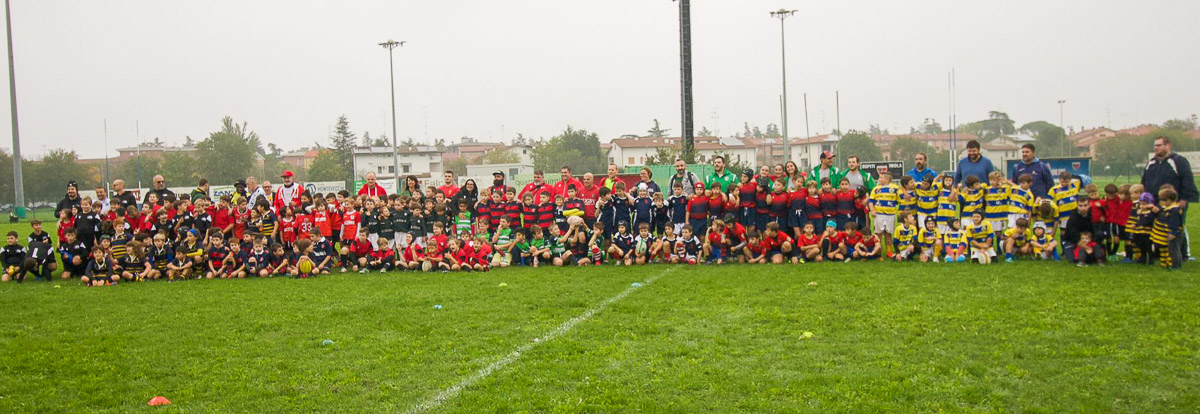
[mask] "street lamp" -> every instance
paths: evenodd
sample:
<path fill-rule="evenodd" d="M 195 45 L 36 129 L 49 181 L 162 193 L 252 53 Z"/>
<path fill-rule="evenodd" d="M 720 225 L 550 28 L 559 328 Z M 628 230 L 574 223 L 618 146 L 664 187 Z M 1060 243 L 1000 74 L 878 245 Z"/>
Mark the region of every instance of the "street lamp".
<path fill-rule="evenodd" d="M 1062 156 L 1066 157 L 1068 154 L 1067 150 L 1068 146 L 1069 136 L 1065 125 L 1063 119 L 1063 108 L 1066 101 L 1064 100 L 1058 100 L 1057 102 L 1060 107 L 1060 127 L 1062 130 L 1064 135 L 1062 143 L 1063 148 L 1061 148 L 1062 152 Z"/>
<path fill-rule="evenodd" d="M 400 172 L 398 160 L 398 139 L 396 129 L 396 115 L 395 104 L 394 81 L 394 62 L 392 50 L 397 47 L 404 45 L 407 42 L 403 41 L 398 42 L 390 39 L 387 42 L 379 43 L 379 45 L 389 50 L 389 78 L 391 86 L 392 127 L 393 127 L 393 177 L 395 184 L 395 189 L 400 189 L 399 176 Z M 353 154 L 351 156 L 353 160 Z"/>
<path fill-rule="evenodd" d="M 786 52 L 785 41 L 784 20 L 794 14 L 797 10 L 793 10 L 779 9 L 781 10 L 769 12 L 772 17 L 780 19 L 781 27 L 781 51 L 782 73 L 782 86 L 783 90 L 782 95 L 782 133 L 784 157 L 784 162 L 790 161 L 791 157 L 788 130 L 787 105 L 786 68 Z"/>

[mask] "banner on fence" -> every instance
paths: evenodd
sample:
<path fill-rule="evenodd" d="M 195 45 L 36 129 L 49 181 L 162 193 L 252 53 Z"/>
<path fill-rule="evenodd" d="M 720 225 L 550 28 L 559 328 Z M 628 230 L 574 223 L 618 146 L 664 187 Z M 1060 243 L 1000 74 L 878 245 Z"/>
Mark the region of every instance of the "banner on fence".
<path fill-rule="evenodd" d="M 878 179 L 881 172 L 888 172 L 892 174 L 894 178 L 898 180 L 900 174 L 904 173 L 904 161 L 870 161 L 860 163 L 860 168 L 868 172 L 874 179 Z"/>

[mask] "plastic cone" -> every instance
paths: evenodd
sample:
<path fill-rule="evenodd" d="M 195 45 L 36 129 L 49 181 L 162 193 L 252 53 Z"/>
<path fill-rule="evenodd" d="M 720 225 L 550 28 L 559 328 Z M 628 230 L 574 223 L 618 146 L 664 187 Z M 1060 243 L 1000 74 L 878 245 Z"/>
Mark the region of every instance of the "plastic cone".
<path fill-rule="evenodd" d="M 152 406 L 161 406 L 170 404 L 169 400 L 162 396 L 156 396 L 149 400 L 148 404 Z"/>

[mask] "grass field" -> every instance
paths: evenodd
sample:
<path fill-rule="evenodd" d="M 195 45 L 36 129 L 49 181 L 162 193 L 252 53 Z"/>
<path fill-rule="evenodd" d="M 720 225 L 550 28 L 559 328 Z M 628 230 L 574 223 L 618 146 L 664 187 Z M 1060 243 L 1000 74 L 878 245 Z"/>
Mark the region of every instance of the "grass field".
<path fill-rule="evenodd" d="M 915 411 L 1140 412 L 1195 412 L 1200 405 L 1200 308 L 1196 301 L 1200 286 L 1194 262 L 1180 272 L 1125 265 L 1079 269 L 1061 264 L 1023 262 L 985 267 L 962 264 L 825 263 L 800 266 L 664 266 L 502 270 L 469 274 L 347 274 L 304 280 L 268 279 L 138 283 L 86 289 L 73 282 L 0 284 L 0 348 L 0 412 L 117 412 L 149 410 L 146 401 L 159 394 L 174 402 L 165 410 L 184 412 L 556 412 L 911 412 Z M 1192 235 L 1199 234 L 1197 217 L 1190 217 Z"/>

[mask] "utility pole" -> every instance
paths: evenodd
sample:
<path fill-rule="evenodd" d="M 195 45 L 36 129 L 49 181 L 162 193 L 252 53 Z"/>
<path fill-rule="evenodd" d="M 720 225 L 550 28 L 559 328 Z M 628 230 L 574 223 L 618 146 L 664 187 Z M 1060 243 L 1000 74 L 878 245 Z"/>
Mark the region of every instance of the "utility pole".
<path fill-rule="evenodd" d="M 1065 100 L 1060 100 L 1056 102 L 1060 105 L 1060 127 L 1063 131 L 1064 136 L 1062 141 L 1061 156 L 1068 156 L 1068 150 L 1067 152 L 1068 144 L 1067 145 L 1068 138 L 1067 131 L 1066 127 L 1064 123 L 1064 109 Z"/>
<path fill-rule="evenodd" d="M 782 125 L 784 163 L 791 160 L 790 145 L 788 131 L 787 104 L 786 62 L 785 26 L 784 22 L 786 18 L 792 16 L 797 10 L 791 10 L 781 9 L 779 10 L 770 12 L 770 16 L 780 19 L 781 35 L 781 55 L 782 77 L 782 110 L 783 114 Z"/>
<path fill-rule="evenodd" d="M 10 91 L 11 123 L 12 127 L 14 184 L 16 212 L 19 218 L 24 216 L 25 201 L 23 184 L 22 161 L 20 146 L 16 89 L 14 63 L 10 4 L 9 0 L 5 0 L 8 60 Z"/>
<path fill-rule="evenodd" d="M 401 188 L 399 179 L 400 171 L 398 160 L 398 141 L 396 125 L 395 95 L 394 82 L 394 62 L 392 49 L 404 45 L 405 41 L 398 42 L 390 39 L 386 42 L 378 44 L 389 51 L 389 77 L 391 88 L 392 127 L 393 131 L 393 178 L 395 185 L 395 190 Z M 353 159 L 353 150 L 351 156 Z"/>
<path fill-rule="evenodd" d="M 682 157 L 686 163 L 693 163 L 695 158 L 693 124 L 693 95 L 691 41 L 690 12 L 690 0 L 679 0 L 680 40 L 681 75 L 681 115 L 682 127 L 681 131 L 682 151 Z"/>

